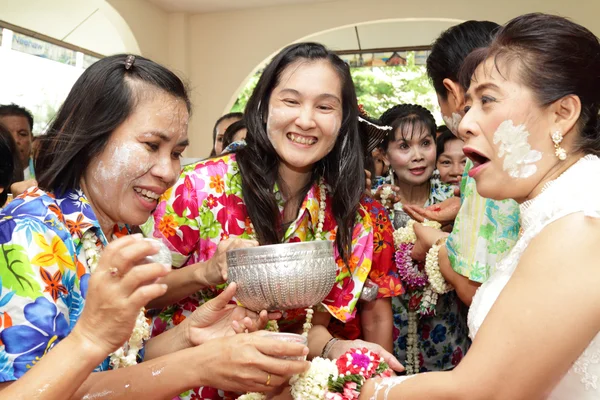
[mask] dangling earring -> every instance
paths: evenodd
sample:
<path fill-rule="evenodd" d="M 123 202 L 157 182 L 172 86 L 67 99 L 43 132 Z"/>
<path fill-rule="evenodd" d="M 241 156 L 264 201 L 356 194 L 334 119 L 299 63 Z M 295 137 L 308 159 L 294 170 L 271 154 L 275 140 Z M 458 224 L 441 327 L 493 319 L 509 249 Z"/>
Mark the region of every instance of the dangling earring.
<path fill-rule="evenodd" d="M 563 136 L 559 130 L 556 130 L 551 136 L 553 143 L 554 141 L 555 153 L 556 157 L 561 161 L 565 160 L 567 156 L 565 149 L 560 146 L 560 144 L 563 140 Z"/>
<path fill-rule="evenodd" d="M 388 171 L 388 175 L 389 179 L 391 185 L 394 185 L 394 171 L 390 164 L 390 166 Z"/>

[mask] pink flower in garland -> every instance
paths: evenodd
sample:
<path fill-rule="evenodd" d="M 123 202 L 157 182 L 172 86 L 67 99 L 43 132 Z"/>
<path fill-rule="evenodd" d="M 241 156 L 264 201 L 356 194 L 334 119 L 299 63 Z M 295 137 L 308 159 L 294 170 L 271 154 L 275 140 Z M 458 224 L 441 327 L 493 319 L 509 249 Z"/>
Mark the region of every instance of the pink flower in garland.
<path fill-rule="evenodd" d="M 406 285 L 409 290 L 413 291 L 413 290 L 425 287 L 428 283 L 428 278 L 425 272 L 419 267 L 419 263 L 414 262 L 411 256 L 412 249 L 414 248 L 414 244 L 410 243 L 401 243 L 395 255 L 395 256 L 398 273 L 401 280 Z"/>
<path fill-rule="evenodd" d="M 356 374 L 368 379 L 375 373 L 381 360 L 380 356 L 377 354 L 372 352 L 366 348 L 360 349 L 352 349 L 341 356 L 336 362 L 340 375 L 349 375 Z"/>
<path fill-rule="evenodd" d="M 343 393 L 343 398 L 346 399 L 350 399 L 354 400 L 359 398 L 360 392 L 357 387 L 357 383 L 353 382 L 347 382 L 344 386 Z"/>

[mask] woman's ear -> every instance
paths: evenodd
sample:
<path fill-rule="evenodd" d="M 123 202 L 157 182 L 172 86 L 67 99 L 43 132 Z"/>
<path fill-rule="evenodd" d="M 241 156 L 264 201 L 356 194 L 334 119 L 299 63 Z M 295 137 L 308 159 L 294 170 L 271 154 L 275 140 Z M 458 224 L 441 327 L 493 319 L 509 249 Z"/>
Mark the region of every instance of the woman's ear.
<path fill-rule="evenodd" d="M 570 132 L 571 132 L 577 123 L 581 114 L 581 101 L 577 95 L 571 94 L 564 97 L 554 102 L 550 107 L 551 116 L 550 116 L 553 127 L 553 131 L 560 131 L 563 136 L 565 136 Z"/>

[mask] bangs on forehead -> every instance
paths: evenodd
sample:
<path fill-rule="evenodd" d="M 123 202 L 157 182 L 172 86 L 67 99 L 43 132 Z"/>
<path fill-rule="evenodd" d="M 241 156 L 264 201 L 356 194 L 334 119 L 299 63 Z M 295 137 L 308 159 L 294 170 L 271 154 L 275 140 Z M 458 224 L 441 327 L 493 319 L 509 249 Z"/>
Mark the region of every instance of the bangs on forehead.
<path fill-rule="evenodd" d="M 426 122 L 422 120 L 416 115 L 410 115 L 399 120 L 393 124 L 394 129 L 390 132 L 392 136 L 391 141 L 396 141 L 403 140 L 408 142 L 414 139 L 419 140 L 429 136 L 434 137 L 435 132 L 432 132 L 430 128 Z"/>
<path fill-rule="evenodd" d="M 494 49 L 486 48 L 478 49 L 469 54 L 461 67 L 459 75 L 459 81 L 466 93 L 473 82 L 478 83 L 478 78 L 476 73 L 479 67 L 482 67 L 483 76 L 488 78 L 496 71 L 503 80 L 510 80 L 511 76 L 518 79 L 518 75 L 513 75 L 514 72 L 518 72 L 525 64 L 523 58 L 526 56 L 517 50 L 519 49 L 511 49 L 504 47 Z"/>

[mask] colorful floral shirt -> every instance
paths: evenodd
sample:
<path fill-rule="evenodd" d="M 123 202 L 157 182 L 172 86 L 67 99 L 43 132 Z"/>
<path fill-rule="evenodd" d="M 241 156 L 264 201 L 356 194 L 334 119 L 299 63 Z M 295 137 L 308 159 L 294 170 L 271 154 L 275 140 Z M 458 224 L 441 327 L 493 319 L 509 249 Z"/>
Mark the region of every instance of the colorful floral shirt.
<path fill-rule="evenodd" d="M 18 379 L 45 354 L 70 333 L 78 320 L 84 307 L 90 273 L 84 253 L 81 238 L 87 230 L 94 229 L 99 239 L 105 245 L 106 239 L 88 201 L 81 190 L 72 190 L 59 198 L 38 188 L 31 188 L 0 211 L 0 283 L 0 381 L 4 382 Z M 100 371 L 109 369 L 108 357 L 96 370 Z"/>
<path fill-rule="evenodd" d="M 252 230 L 242 193 L 242 181 L 235 154 L 227 155 L 185 166 L 177 183 L 162 196 L 152 218 L 141 227 L 145 235 L 161 239 L 171 248 L 175 268 L 209 260 L 215 253 L 219 242 L 231 237 L 250 238 Z M 370 215 L 361 207 L 358 212 L 352 238 L 352 253 L 347 267 L 335 249 L 338 272 L 335 286 L 322 304 L 335 318 L 345 322 L 354 318 L 356 314 L 356 303 L 370 271 L 373 252 L 373 230 Z M 297 219 L 287 228 L 283 238 L 284 243 L 314 240 L 318 219 L 320 201 L 318 185 L 313 185 L 301 205 Z M 169 307 L 163 309 L 153 322 L 153 336 L 178 324 L 201 304 L 217 295 L 217 288 L 210 288 L 197 293 Z M 305 310 L 286 310 L 278 324 L 283 331 L 303 324 L 305 317 Z M 331 210 L 331 197 L 327 196 L 323 232 L 327 240 L 335 240 L 337 226 Z M 281 213 L 285 203 L 280 191 L 275 187 L 275 194 Z M 199 390 L 195 390 L 179 397 L 199 396 Z M 224 394 L 217 392 L 217 399 Z M 193 397 L 202 399 L 213 397 Z"/>
<path fill-rule="evenodd" d="M 485 282 L 493 271 L 496 264 L 502 260 L 509 252 L 517 242 L 520 227 L 519 220 L 519 205 L 513 200 L 504 200 L 500 201 L 483 198 L 477 193 L 475 180 L 467 175 L 473 164 L 468 158 L 461 184 L 461 207 L 455 221 L 454 227 L 446 243 L 449 258 L 454 271 L 474 281 L 481 283 Z"/>
<path fill-rule="evenodd" d="M 452 291 L 439 297 L 435 315 L 426 317 L 420 317 L 417 326 L 417 333 L 419 340 L 420 372 L 431 371 L 448 370 L 454 368 L 463 357 L 470 345 L 466 320 L 467 308 L 458 298 L 456 292 Z M 391 298 L 394 317 L 394 329 L 393 333 L 394 345 L 394 354 L 402 364 L 406 359 L 406 341 L 408 333 L 408 304 L 421 300 L 415 295 L 407 292 L 402 295 Z M 430 182 L 431 191 L 428 199 L 424 206 L 429 206 L 443 201 L 453 196 L 453 188 L 449 185 L 440 182 L 438 173 L 434 173 Z"/>
<path fill-rule="evenodd" d="M 398 275 L 398 272 L 394 262 L 394 250 L 393 227 L 388 217 L 386 209 L 378 202 L 370 197 L 365 197 L 362 202 L 363 205 L 370 215 L 373 222 L 374 244 L 372 264 L 371 270 L 369 274 L 369 279 L 379 286 L 377 298 L 387 298 L 397 296 L 404 293 L 404 288 Z M 358 303 L 359 311 L 356 318 L 344 324 L 335 319 L 331 321 L 329 327 L 329 331 L 335 336 L 342 339 L 354 340 L 362 337 L 362 332 L 360 320 L 360 309 L 361 303 Z"/>

